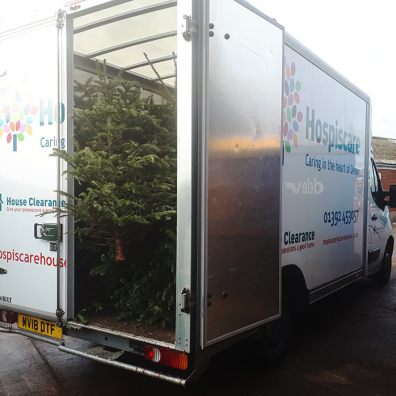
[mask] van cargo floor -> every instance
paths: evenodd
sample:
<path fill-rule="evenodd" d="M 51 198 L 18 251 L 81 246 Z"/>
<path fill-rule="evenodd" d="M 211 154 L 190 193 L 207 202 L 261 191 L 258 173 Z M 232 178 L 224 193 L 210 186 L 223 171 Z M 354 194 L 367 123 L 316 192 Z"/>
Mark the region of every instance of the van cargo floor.
<path fill-rule="evenodd" d="M 140 325 L 129 322 L 124 321 L 120 321 L 115 318 L 111 316 L 96 316 L 90 319 L 87 326 L 94 326 L 98 328 L 124 333 L 129 335 L 148 338 L 169 343 L 175 343 L 175 335 L 174 330 L 169 329 L 165 329 L 157 325 L 147 326 L 149 325 Z"/>

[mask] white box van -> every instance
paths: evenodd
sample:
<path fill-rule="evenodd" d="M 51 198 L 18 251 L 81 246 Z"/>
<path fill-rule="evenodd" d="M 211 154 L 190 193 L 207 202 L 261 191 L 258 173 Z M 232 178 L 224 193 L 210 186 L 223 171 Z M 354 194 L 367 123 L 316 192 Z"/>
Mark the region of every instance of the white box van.
<path fill-rule="evenodd" d="M 243 0 L 193 0 L 175 1 L 137 0 L 133 1 L 75 2 L 52 17 L 0 33 L 0 218 L 2 233 L 0 248 L 0 308 L 2 329 L 56 344 L 60 350 L 183 385 L 198 375 L 210 356 L 249 335 L 262 335 L 265 357 L 280 358 L 287 345 L 290 322 L 303 307 L 363 277 L 371 276 L 381 282 L 389 281 L 394 240 L 387 206 L 396 204 L 395 189 L 384 193 L 371 153 L 371 114 L 369 97 L 283 31 L 283 27 Z M 73 177 L 73 155 L 89 146 L 91 153 L 109 156 L 112 152 L 97 148 L 98 134 L 89 141 L 104 96 L 92 90 L 100 83 L 122 80 L 113 89 L 123 93 L 129 83 L 137 87 L 138 102 L 154 111 L 135 109 L 135 113 L 163 132 L 173 121 L 157 115 L 170 105 L 176 107 L 174 152 L 177 177 L 166 189 L 175 192 L 174 209 L 164 221 L 173 221 L 176 246 L 168 274 L 154 276 L 148 269 L 158 257 L 152 258 L 150 246 L 163 237 L 163 222 L 151 221 L 158 229 L 127 238 L 104 251 L 94 232 L 77 239 L 81 226 L 73 206 L 82 194 L 103 194 L 103 190 Z M 107 306 L 126 312 L 121 300 L 136 307 L 140 296 L 134 299 L 135 285 L 127 280 L 138 272 L 121 266 L 137 264 L 143 265 L 140 281 L 149 302 L 142 321 L 118 320 L 119 314 L 107 307 L 106 315 L 89 307 Z M 118 95 L 117 103 L 102 110 L 106 114 L 130 114 L 116 133 L 130 133 L 124 143 L 128 149 L 138 129 L 130 110 Z M 72 349 L 64 335 L 92 341 L 99 346 L 86 351 Z M 122 162 L 111 175 L 109 161 L 99 172 L 110 175 L 107 186 L 131 169 Z M 166 329 L 153 312 L 161 313 L 167 302 L 171 319 Z M 113 200 L 107 206 L 93 205 L 98 223 L 105 218 Z M 169 276 L 174 289 L 154 289 L 154 282 Z M 109 277 L 117 271 L 123 274 L 106 297 Z M 107 265 L 111 259 L 110 273 L 92 266 L 96 261 Z M 115 196 L 126 186 L 113 185 L 109 198 Z M 157 189 L 148 199 L 162 206 Z M 138 225 L 131 208 L 128 228 Z M 127 258 L 115 259 L 123 245 Z M 102 81 L 98 76 L 98 70 L 107 73 Z M 135 182 L 130 194 L 143 185 Z M 140 183 L 154 183 L 155 176 Z M 91 274 L 103 275 L 97 282 Z M 115 123 L 108 115 L 108 127 Z M 122 197 L 129 204 L 131 196 Z"/>

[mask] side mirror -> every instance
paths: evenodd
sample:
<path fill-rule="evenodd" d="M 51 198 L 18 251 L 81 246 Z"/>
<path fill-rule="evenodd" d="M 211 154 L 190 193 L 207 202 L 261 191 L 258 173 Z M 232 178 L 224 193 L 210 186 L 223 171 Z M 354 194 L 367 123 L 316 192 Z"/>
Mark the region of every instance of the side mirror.
<path fill-rule="evenodd" d="M 396 208 L 396 185 L 391 185 L 389 189 L 389 201 L 388 205 L 393 208 Z"/>

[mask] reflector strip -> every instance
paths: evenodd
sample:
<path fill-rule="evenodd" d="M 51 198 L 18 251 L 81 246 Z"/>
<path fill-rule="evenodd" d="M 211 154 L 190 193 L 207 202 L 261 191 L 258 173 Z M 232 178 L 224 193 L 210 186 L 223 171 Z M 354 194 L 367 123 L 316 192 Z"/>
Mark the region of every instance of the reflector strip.
<path fill-rule="evenodd" d="M 11 311 L 4 310 L 0 310 L 0 321 L 11 324 L 15 323 L 17 320 L 17 314 Z"/>

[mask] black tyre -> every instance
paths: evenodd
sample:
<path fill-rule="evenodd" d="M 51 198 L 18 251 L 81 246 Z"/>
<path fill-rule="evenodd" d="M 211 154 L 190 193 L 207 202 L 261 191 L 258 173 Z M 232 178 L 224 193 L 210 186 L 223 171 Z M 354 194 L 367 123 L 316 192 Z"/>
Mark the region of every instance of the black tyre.
<path fill-rule="evenodd" d="M 261 352 L 261 358 L 265 363 L 272 364 L 279 362 L 287 353 L 292 337 L 294 328 L 297 320 L 305 310 L 307 305 L 307 291 L 303 282 L 303 278 L 294 276 L 289 277 L 285 276 L 283 280 L 282 289 L 282 314 L 281 318 L 270 323 L 266 328 L 262 336 L 260 352 Z"/>
<path fill-rule="evenodd" d="M 262 338 L 260 348 L 260 360 L 266 364 L 275 364 L 281 361 L 288 351 L 292 334 L 293 323 L 292 316 L 286 312 L 283 312 L 281 318 L 269 324 Z"/>
<path fill-rule="evenodd" d="M 373 280 L 379 284 L 385 284 L 389 282 L 391 276 L 392 266 L 392 259 L 393 247 L 389 242 L 386 247 L 382 262 L 379 271 L 374 274 L 373 276 Z"/>

